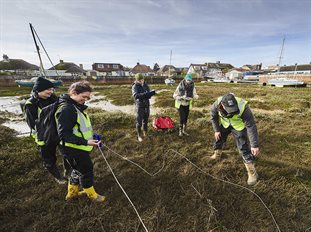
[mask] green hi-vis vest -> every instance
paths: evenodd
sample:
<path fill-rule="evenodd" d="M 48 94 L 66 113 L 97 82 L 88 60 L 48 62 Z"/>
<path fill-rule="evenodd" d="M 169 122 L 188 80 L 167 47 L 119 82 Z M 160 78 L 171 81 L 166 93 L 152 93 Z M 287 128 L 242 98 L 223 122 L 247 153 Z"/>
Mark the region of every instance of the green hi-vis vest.
<path fill-rule="evenodd" d="M 74 106 L 76 110 L 77 114 L 77 122 L 73 128 L 73 134 L 77 136 L 77 137 L 81 137 L 87 140 L 89 140 L 93 138 L 93 132 L 91 122 L 89 117 L 87 113 L 83 114 L 78 108 Z M 79 145 L 61 141 L 60 144 L 64 146 L 90 152 L 93 148 L 93 146 L 85 145 Z M 61 107 L 56 111 L 55 115 L 57 114 L 62 107 Z M 58 125 L 58 121 L 56 117 L 55 116 L 56 122 Z"/>
<path fill-rule="evenodd" d="M 179 100 L 175 100 L 175 108 L 179 109 L 181 104 L 181 101 Z M 193 103 L 193 99 L 192 98 L 189 102 L 189 108 L 191 111 Z"/>
<path fill-rule="evenodd" d="M 231 125 L 234 129 L 238 131 L 242 131 L 245 127 L 245 125 L 241 118 L 241 116 L 243 113 L 248 102 L 248 101 L 245 100 L 237 97 L 234 98 L 237 100 L 239 111 L 240 111 L 239 114 L 235 115 L 231 118 L 226 118 L 222 116 L 220 112 L 218 112 L 220 118 L 220 122 L 221 124 L 224 128 L 228 128 Z M 220 104 L 222 97 L 219 97 L 217 101 L 218 104 Z"/>
<path fill-rule="evenodd" d="M 33 129 L 35 130 L 31 129 L 31 135 L 34 139 L 37 144 L 41 146 L 45 144 L 44 143 L 42 144 L 40 143 L 42 142 L 38 141 L 37 137 L 37 133 L 35 129 Z M 38 118 L 42 110 L 39 106 L 38 108 L 37 114 L 37 118 Z M 27 104 L 31 105 L 29 104 L 34 104 L 28 99 L 25 103 L 25 107 Z"/>

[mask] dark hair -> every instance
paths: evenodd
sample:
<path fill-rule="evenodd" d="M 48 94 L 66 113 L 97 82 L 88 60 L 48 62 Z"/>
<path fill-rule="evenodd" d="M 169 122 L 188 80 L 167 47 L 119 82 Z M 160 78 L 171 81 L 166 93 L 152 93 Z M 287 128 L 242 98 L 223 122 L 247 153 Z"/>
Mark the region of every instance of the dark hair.
<path fill-rule="evenodd" d="M 73 91 L 74 91 L 78 94 L 85 92 L 92 92 L 92 89 L 89 82 L 85 81 L 79 81 L 81 82 L 76 82 L 72 84 L 71 85 L 68 90 L 68 92 Z"/>

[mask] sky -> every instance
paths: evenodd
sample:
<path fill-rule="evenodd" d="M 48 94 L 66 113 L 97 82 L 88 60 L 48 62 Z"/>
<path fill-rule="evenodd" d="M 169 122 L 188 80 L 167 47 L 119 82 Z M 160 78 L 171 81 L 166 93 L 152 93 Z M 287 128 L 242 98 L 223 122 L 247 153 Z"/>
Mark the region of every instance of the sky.
<path fill-rule="evenodd" d="M 262 63 L 263 67 L 278 64 L 282 65 L 307 64 L 311 63 L 311 0 L 0 0 L 0 55 L 6 54 L 13 59 L 22 59 L 30 63 L 39 65 L 39 60 L 29 26 L 29 22 L 33 25 L 53 63 L 57 64 L 61 60 L 83 65 L 85 69 L 91 69 L 93 63 L 119 63 L 128 67 L 133 67 L 138 63 L 153 67 L 156 62 L 161 67 L 170 63 L 176 67 L 187 67 L 191 64 L 201 64 L 218 61 L 231 64 L 235 67 L 240 67 L 246 64 L 258 64 Z M 51 64 L 41 49 L 43 61 L 45 68 L 50 68 Z M 281 44 L 285 37 L 283 49 Z"/>

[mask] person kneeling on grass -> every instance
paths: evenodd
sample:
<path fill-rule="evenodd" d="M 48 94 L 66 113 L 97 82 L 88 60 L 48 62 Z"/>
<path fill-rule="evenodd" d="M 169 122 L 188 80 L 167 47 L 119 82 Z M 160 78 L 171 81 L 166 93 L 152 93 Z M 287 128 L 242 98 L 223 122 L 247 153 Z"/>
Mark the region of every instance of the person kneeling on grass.
<path fill-rule="evenodd" d="M 87 107 L 84 102 L 89 99 L 92 89 L 87 81 L 73 83 L 69 88 L 68 93 L 60 96 L 60 106 L 56 112 L 55 115 L 58 133 L 60 138 L 60 146 L 62 154 L 68 161 L 73 169 L 68 184 L 68 192 L 66 196 L 66 200 L 70 200 L 77 197 L 82 194 L 86 194 L 91 199 L 98 202 L 102 202 L 105 201 L 105 197 L 100 195 L 95 192 L 94 185 L 93 164 L 90 155 L 90 153 L 94 147 L 98 146 L 101 142 L 93 139 L 93 134 L 91 122 L 89 116 L 85 111 Z M 81 184 L 83 191 L 79 193 L 79 184 Z"/>

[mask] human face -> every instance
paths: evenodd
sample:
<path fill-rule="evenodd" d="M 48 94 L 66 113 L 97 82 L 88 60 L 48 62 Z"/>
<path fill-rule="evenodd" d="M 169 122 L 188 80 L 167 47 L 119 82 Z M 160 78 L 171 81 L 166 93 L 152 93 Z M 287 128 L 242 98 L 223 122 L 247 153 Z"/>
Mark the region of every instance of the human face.
<path fill-rule="evenodd" d="M 83 105 L 83 103 L 84 105 L 86 101 L 90 99 L 91 92 L 83 92 L 79 94 L 78 94 L 74 91 L 73 90 L 71 94 L 70 92 L 70 97 L 75 101 L 78 103 Z"/>
<path fill-rule="evenodd" d="M 43 99 L 47 99 L 47 98 L 51 97 L 51 96 L 54 92 L 54 88 L 51 88 L 44 90 L 40 92 L 38 92 L 38 96 Z"/>

